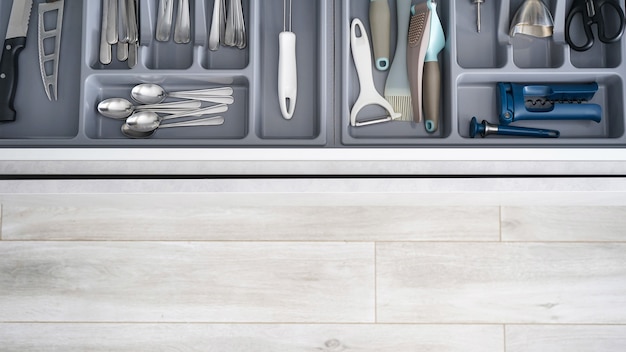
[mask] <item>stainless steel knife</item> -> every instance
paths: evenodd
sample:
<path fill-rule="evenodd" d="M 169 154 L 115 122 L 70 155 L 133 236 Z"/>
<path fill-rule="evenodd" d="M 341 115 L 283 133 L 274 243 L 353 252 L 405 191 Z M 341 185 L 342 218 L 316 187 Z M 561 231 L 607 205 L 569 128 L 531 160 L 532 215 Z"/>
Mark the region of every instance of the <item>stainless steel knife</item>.
<path fill-rule="evenodd" d="M 25 47 L 29 21 L 32 7 L 32 0 L 13 0 L 12 8 L 2 53 L 2 57 L 0 63 L 0 122 L 6 122 L 15 121 L 16 116 L 16 112 L 14 108 L 14 100 L 18 79 L 18 57 L 23 48 Z"/>

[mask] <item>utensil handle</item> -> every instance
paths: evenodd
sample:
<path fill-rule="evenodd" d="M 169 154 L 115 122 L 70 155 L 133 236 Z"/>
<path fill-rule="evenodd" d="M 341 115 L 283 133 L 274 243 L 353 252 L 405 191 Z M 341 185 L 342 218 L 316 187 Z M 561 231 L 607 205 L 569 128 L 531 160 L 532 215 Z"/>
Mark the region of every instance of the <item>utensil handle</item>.
<path fill-rule="evenodd" d="M 173 20 L 173 0 L 160 0 L 159 5 L 157 17 L 157 22 L 156 33 L 155 37 L 157 41 L 165 42 L 169 40 L 171 32 L 171 28 Z"/>
<path fill-rule="evenodd" d="M 174 31 L 174 42 L 180 44 L 185 44 L 190 42 L 191 38 L 191 29 L 190 6 L 188 0 L 179 0 L 178 4 L 178 8 L 175 28 Z"/>
<path fill-rule="evenodd" d="M 118 40 L 123 43 L 127 43 L 130 41 L 129 30 L 128 4 L 128 0 L 119 0 L 118 9 L 119 7 L 119 36 Z"/>
<path fill-rule="evenodd" d="M 112 0 L 103 0 L 102 7 L 101 32 L 100 41 L 99 58 L 100 62 L 104 65 L 109 65 L 112 61 L 112 49 L 110 44 L 108 43 L 107 38 L 108 19 L 109 3 Z"/>
<path fill-rule="evenodd" d="M 201 107 L 202 102 L 198 101 L 187 101 L 185 102 L 178 102 L 164 103 L 144 105 L 139 105 L 134 108 L 137 110 L 152 110 L 165 111 L 169 110 L 192 109 L 196 109 Z"/>
<path fill-rule="evenodd" d="M 117 44 L 119 39 L 118 34 L 118 0 L 109 0 L 108 7 L 108 11 L 107 13 L 108 17 L 107 22 L 107 27 L 106 34 L 107 42 L 111 45 Z"/>
<path fill-rule="evenodd" d="M 297 71 L 296 48 L 296 35 L 292 32 L 281 32 L 279 35 L 279 59 L 278 82 L 278 93 L 281 112 L 284 118 L 289 120 L 293 117 L 295 110 L 297 98 Z"/>
<path fill-rule="evenodd" d="M 496 134 L 499 135 L 517 136 L 526 137 L 551 138 L 557 138 L 560 136 L 560 132 L 555 130 L 540 129 L 520 127 L 505 126 L 497 126 L 497 130 Z"/>
<path fill-rule="evenodd" d="M 412 15 L 410 19 L 407 50 L 407 63 L 413 111 L 413 121 L 416 123 L 421 123 L 424 115 L 423 106 L 423 90 L 424 62 L 429 41 L 431 28 L 431 12 L 426 3 L 420 3 L 417 5 L 412 6 Z"/>
<path fill-rule="evenodd" d="M 439 63 L 436 61 L 432 61 L 424 63 L 424 74 L 423 81 L 424 87 L 423 91 L 424 99 L 424 114 L 426 131 L 430 133 L 437 131 L 439 125 L 439 121 L 441 101 L 441 75 Z"/>
<path fill-rule="evenodd" d="M 222 3 L 223 0 L 215 0 L 214 5 L 211 25 L 209 39 L 209 48 L 211 51 L 215 51 L 219 49 L 221 38 L 222 32 L 224 31 L 222 17 L 223 14 L 222 11 L 223 4 Z"/>
<path fill-rule="evenodd" d="M 18 58 L 20 53 L 25 46 L 26 41 L 26 37 L 19 37 L 15 38 L 6 39 L 4 43 L 2 57 L 0 64 L 0 122 L 6 122 L 15 121 L 16 117 L 16 112 L 14 106 L 14 100 L 18 79 Z"/>
<path fill-rule="evenodd" d="M 184 112 L 163 117 L 162 120 L 167 120 L 187 117 L 200 116 L 212 114 L 222 113 L 228 111 L 228 107 L 225 103 L 213 106 L 196 110 L 192 110 Z"/>
<path fill-rule="evenodd" d="M 233 94 L 233 89 L 230 87 L 222 87 L 220 88 L 213 88 L 203 89 L 184 91 L 177 91 L 169 93 L 169 96 L 174 97 L 179 94 L 192 95 L 220 96 L 228 96 Z"/>
<path fill-rule="evenodd" d="M 138 13 L 137 8 L 138 4 L 136 0 L 128 0 L 128 21 L 129 30 L 128 28 L 129 39 L 129 43 L 139 45 L 138 24 L 138 19 L 137 15 Z"/>
<path fill-rule="evenodd" d="M 370 0 L 369 14 L 374 55 L 376 68 L 381 71 L 385 71 L 389 69 L 390 63 L 390 22 L 390 10 L 388 0 Z"/>
<path fill-rule="evenodd" d="M 121 42 L 117 44 L 117 58 L 120 62 L 124 62 L 128 60 L 129 54 L 129 44 L 127 43 L 121 43 Z"/>
<path fill-rule="evenodd" d="M 177 94 L 171 93 L 173 94 L 168 95 L 173 98 L 183 99 L 196 100 L 205 102 L 209 102 L 221 104 L 233 104 L 235 99 L 231 96 L 219 96 L 201 95 L 191 94 L 187 95 L 183 94 Z"/>
<path fill-rule="evenodd" d="M 215 126 L 224 124 L 225 120 L 222 116 L 215 116 L 217 117 L 204 118 L 175 123 L 161 124 L 158 128 L 169 128 L 184 127 L 207 126 Z"/>

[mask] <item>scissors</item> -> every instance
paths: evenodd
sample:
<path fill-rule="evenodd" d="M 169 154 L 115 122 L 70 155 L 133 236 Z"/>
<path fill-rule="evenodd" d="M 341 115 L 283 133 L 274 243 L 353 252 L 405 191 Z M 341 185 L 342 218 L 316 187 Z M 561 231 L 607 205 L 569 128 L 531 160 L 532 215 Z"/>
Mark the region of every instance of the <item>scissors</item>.
<path fill-rule="evenodd" d="M 566 21 L 566 29 L 565 34 L 567 42 L 571 48 L 577 51 L 585 51 L 590 49 L 594 44 L 595 39 L 592 30 L 592 25 L 597 23 L 598 31 L 598 37 L 601 42 L 606 43 L 613 43 L 620 40 L 624 32 L 625 23 L 624 22 L 625 17 L 624 12 L 618 3 L 610 0 L 575 0 L 568 14 Z M 582 22 L 586 38 L 586 42 L 582 45 L 576 45 L 571 37 L 572 23 L 578 15 L 582 16 Z M 615 15 L 619 17 L 619 28 L 616 33 L 611 36 L 607 36 L 607 23 L 604 18 L 608 11 L 613 11 Z M 610 18 L 614 17 L 612 14 Z"/>

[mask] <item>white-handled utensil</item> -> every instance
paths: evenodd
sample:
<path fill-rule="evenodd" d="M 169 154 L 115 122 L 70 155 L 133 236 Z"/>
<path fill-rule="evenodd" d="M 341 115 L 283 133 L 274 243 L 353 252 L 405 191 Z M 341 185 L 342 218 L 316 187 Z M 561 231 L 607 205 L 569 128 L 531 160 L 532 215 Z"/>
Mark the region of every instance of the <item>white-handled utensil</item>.
<path fill-rule="evenodd" d="M 295 110 L 297 98 L 297 71 L 296 48 L 296 36 L 292 31 L 292 23 L 291 19 L 292 5 L 292 0 L 284 0 L 284 24 L 283 31 L 279 35 L 279 57 L 278 80 L 278 93 L 281 112 L 284 118 L 289 120 L 293 117 Z"/>
<path fill-rule="evenodd" d="M 351 44 L 351 49 L 360 84 L 360 94 L 352 108 L 350 116 L 350 122 L 353 127 L 357 127 L 371 125 L 395 120 L 401 117 L 401 113 L 396 113 L 390 103 L 382 97 L 376 89 L 373 77 L 372 68 L 372 53 L 367 32 L 361 20 L 357 18 L 352 21 L 350 34 Z M 362 109 L 369 105 L 378 105 L 387 110 L 389 115 L 362 122 L 357 121 L 357 116 Z"/>

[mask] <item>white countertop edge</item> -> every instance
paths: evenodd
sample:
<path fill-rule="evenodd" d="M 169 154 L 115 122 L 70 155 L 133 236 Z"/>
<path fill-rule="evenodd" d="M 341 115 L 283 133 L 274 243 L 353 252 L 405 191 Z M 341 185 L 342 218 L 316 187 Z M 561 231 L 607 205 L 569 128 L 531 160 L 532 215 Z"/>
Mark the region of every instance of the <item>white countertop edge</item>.
<path fill-rule="evenodd" d="M 36 205 L 117 207 L 140 206 L 190 207 L 198 206 L 414 206 L 452 205 L 459 206 L 490 206 L 513 205 L 538 206 L 626 206 L 626 178 L 612 178 L 602 179 L 582 178 L 455 178 L 451 179 L 441 178 L 400 179 L 390 178 L 288 179 L 161 179 L 141 180 L 129 179 L 67 180 L 63 179 L 45 180 L 0 180 L 0 201 L 3 205 L 24 206 Z"/>
<path fill-rule="evenodd" d="M 617 162 L 626 161 L 626 149 L 606 148 L 497 148 L 492 149 L 482 148 L 417 148 L 353 148 L 349 149 L 337 148 L 256 148 L 252 149 L 224 148 L 80 148 L 9 148 L 0 150 L 0 162 L 17 161 L 257 161 L 417 161 L 582 161 L 604 161 Z"/>

